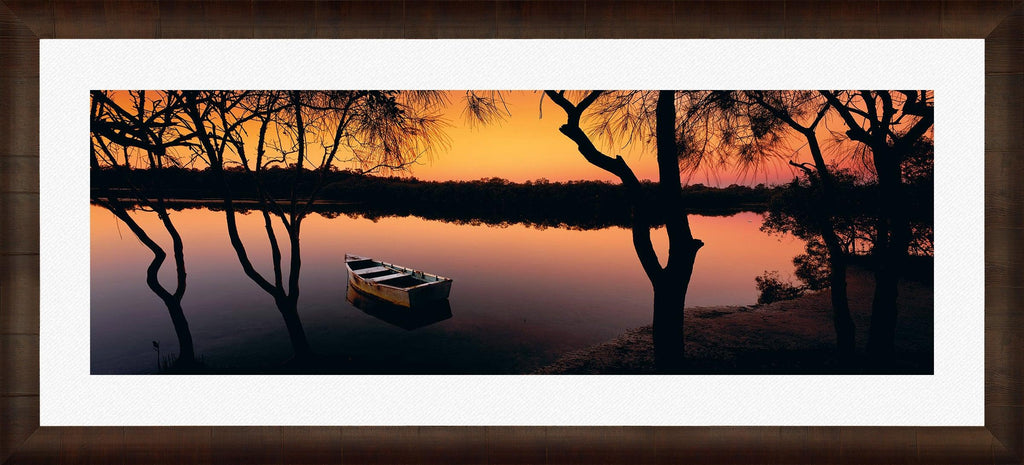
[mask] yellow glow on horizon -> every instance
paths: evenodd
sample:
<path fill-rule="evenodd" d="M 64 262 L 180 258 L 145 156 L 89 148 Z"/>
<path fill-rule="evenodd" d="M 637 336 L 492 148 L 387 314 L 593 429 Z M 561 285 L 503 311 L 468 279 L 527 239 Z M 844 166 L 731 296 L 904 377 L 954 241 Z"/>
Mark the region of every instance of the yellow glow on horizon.
<path fill-rule="evenodd" d="M 509 114 L 502 120 L 487 124 L 471 123 L 463 114 L 465 106 L 465 90 L 448 91 L 449 101 L 440 116 L 447 124 L 445 130 L 451 146 L 437 150 L 429 159 L 425 157 L 396 176 L 409 176 L 428 181 L 469 180 L 498 177 L 517 182 L 545 179 L 555 182 L 579 180 L 596 180 L 618 183 L 618 178 L 587 162 L 569 139 L 557 130 L 565 121 L 564 111 L 548 99 L 542 99 L 541 91 L 502 91 Z M 786 164 L 789 158 L 807 162 L 810 158 L 802 137 L 790 131 L 787 137 L 787 149 L 782 150 L 790 156 L 771 161 L 768 165 L 752 172 L 742 172 L 733 167 L 720 167 L 684 176 L 684 182 L 723 187 L 732 184 L 776 184 L 788 182 L 795 176 L 795 169 Z M 595 145 L 610 156 L 622 155 L 637 177 L 643 180 L 658 180 L 657 162 L 652 148 L 637 140 L 628 146 L 610 147 L 594 136 Z M 120 103 L 127 103 L 127 91 L 114 92 L 113 98 Z M 829 137 L 826 130 L 818 136 L 822 143 Z M 255 127 L 253 122 L 248 132 L 250 138 L 254 137 Z M 828 117 L 824 126 L 840 127 L 840 122 L 831 125 Z M 341 164 L 338 169 L 357 168 Z M 247 145 L 255 146 L 255 141 L 247 141 Z M 826 153 L 826 157 L 832 158 L 838 155 Z M 193 167 L 203 168 L 201 163 Z"/>
<path fill-rule="evenodd" d="M 429 181 L 468 180 L 497 177 L 517 182 L 545 179 L 555 182 L 579 180 L 595 180 L 618 183 L 617 177 L 587 162 L 578 151 L 574 143 L 557 130 L 567 120 L 563 110 L 547 99 L 541 99 L 541 91 L 502 91 L 509 114 L 504 120 L 485 125 L 469 123 L 462 113 L 465 106 L 464 91 L 449 91 L 450 102 L 443 115 L 450 125 L 445 131 L 452 140 L 449 149 L 410 168 L 406 175 Z M 759 171 L 748 173 L 742 173 L 727 169 L 717 173 L 696 173 L 688 177 L 690 183 L 723 186 L 733 184 L 784 183 L 792 179 L 795 171 L 780 160 Z M 658 180 L 658 168 L 655 155 L 650 147 L 638 142 L 625 147 L 611 147 L 595 136 L 595 145 L 609 156 L 621 155 L 640 180 Z"/>
<path fill-rule="evenodd" d="M 565 121 L 565 113 L 546 99 L 541 109 L 541 93 L 536 91 L 513 91 L 503 93 L 510 115 L 503 120 L 486 125 L 470 124 L 462 114 L 465 105 L 462 92 L 452 91 L 450 104 L 444 116 L 453 125 L 446 130 L 451 139 L 451 147 L 423 165 L 413 166 L 411 175 L 424 180 L 471 180 L 494 177 L 499 177 L 518 182 L 544 178 L 552 181 L 587 180 L 619 181 L 616 177 L 588 163 L 578 152 L 574 143 L 557 130 Z M 657 176 L 657 167 L 653 156 L 631 155 L 623 153 L 639 177 L 651 179 Z"/>

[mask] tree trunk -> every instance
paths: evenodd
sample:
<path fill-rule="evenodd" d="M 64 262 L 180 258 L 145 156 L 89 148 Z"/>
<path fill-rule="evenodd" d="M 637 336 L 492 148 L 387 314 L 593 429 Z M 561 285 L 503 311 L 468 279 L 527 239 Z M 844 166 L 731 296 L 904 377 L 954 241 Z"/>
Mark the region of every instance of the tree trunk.
<path fill-rule="evenodd" d="M 653 334 L 656 367 L 659 372 L 675 372 L 681 370 L 684 352 L 683 330 L 685 297 L 696 254 L 704 242 L 693 238 L 681 200 L 681 181 L 679 171 L 679 153 L 676 137 L 675 91 L 661 90 L 659 94 L 656 110 L 656 132 L 659 175 L 657 200 L 652 205 L 648 205 L 640 182 L 621 156 L 609 157 L 596 148 L 579 125 L 582 114 L 602 92 L 594 90 L 574 106 L 561 92 L 545 91 L 546 95 L 566 112 L 568 122 L 558 130 L 576 143 L 579 151 L 588 162 L 617 176 L 627 189 L 632 207 L 632 232 L 634 247 L 644 271 L 652 283 L 654 294 Z M 667 267 L 661 268 L 650 237 L 651 221 L 650 213 L 656 210 L 665 220 L 670 245 Z"/>
<path fill-rule="evenodd" d="M 654 294 L 653 336 L 656 370 L 663 373 L 680 372 L 684 367 L 685 343 L 685 320 L 684 316 L 685 300 L 697 252 L 704 245 L 701 241 L 691 238 L 689 244 L 672 244 L 674 249 L 670 253 L 670 265 L 660 272 L 652 281 Z"/>
<path fill-rule="evenodd" d="M 305 360 L 311 358 L 312 352 L 309 345 L 300 319 L 297 310 L 297 303 L 291 299 L 277 300 L 278 308 L 286 324 L 295 359 L 300 360 Z"/>
<path fill-rule="evenodd" d="M 856 349 L 855 335 L 856 331 L 849 309 L 847 286 L 847 268 L 846 253 L 841 246 L 832 217 L 837 208 L 837 188 L 835 179 L 822 154 L 815 131 L 817 124 L 824 115 L 824 108 L 814 123 L 808 127 L 801 127 L 791 120 L 790 124 L 804 134 L 809 146 L 817 173 L 825 206 L 817 214 L 818 228 L 829 254 L 829 270 L 831 302 L 833 310 L 833 322 L 837 340 L 837 347 L 840 364 L 848 368 L 852 363 Z M 809 169 L 804 169 L 813 184 L 814 178 Z M 791 162 L 797 168 L 803 165 Z"/>
<path fill-rule="evenodd" d="M 146 278 L 147 286 L 164 302 L 172 321 L 178 341 L 180 354 L 176 363 L 191 365 L 195 363 L 194 345 L 187 320 L 183 312 L 180 299 L 184 292 L 184 264 L 180 241 L 176 241 L 176 255 L 179 286 L 177 293 L 171 294 L 159 282 L 159 271 L 166 258 L 166 253 L 128 213 L 123 204 L 106 189 L 101 189 L 102 197 L 99 203 L 121 220 L 154 255 L 153 259 L 147 269 Z"/>
<path fill-rule="evenodd" d="M 895 339 L 898 311 L 898 284 L 901 277 L 901 271 L 906 260 L 909 232 L 904 232 L 908 227 L 897 218 L 893 225 L 893 236 L 876 261 L 875 280 L 875 291 L 873 296 L 871 324 L 867 349 L 868 355 L 874 365 L 884 367 L 891 364 L 895 348 Z"/>
<path fill-rule="evenodd" d="M 831 304 L 833 309 L 833 322 L 836 333 L 838 352 L 841 366 L 849 366 L 852 362 L 856 351 L 855 334 L 855 326 L 850 314 L 848 299 L 847 280 L 847 264 L 846 253 L 841 246 L 831 221 L 826 212 L 821 212 L 820 231 L 828 253 Z M 826 197 L 830 200 L 829 206 L 835 204 L 830 202 L 834 197 L 830 190 Z"/>
<path fill-rule="evenodd" d="M 889 365 L 894 354 L 894 346 L 897 317 L 898 275 L 891 267 L 886 267 L 875 272 L 876 285 L 872 305 L 872 315 L 867 352 L 873 364 L 879 367 L 883 367 Z"/>
<path fill-rule="evenodd" d="M 841 365 L 848 366 L 852 363 L 856 351 L 855 338 L 855 326 L 851 317 L 849 308 L 846 276 L 847 268 L 845 257 L 833 254 L 830 250 L 830 291 L 833 310 L 833 320 L 837 338 L 837 344 Z"/>
<path fill-rule="evenodd" d="M 173 298 L 169 299 L 163 299 L 167 308 L 175 330 L 179 346 L 179 355 L 176 364 L 186 366 L 196 364 L 193 340 L 190 331 L 189 325 L 185 316 L 179 300 Z"/>
<path fill-rule="evenodd" d="M 675 372 L 681 370 L 684 354 L 684 309 L 686 289 L 685 285 L 681 286 L 678 280 L 665 276 L 654 283 L 653 337 L 656 368 L 658 372 Z"/>
<path fill-rule="evenodd" d="M 898 284 L 906 257 L 909 240 L 909 226 L 905 209 L 899 157 L 891 153 L 875 152 L 875 163 L 879 181 L 879 203 L 882 207 L 878 220 L 875 259 L 875 289 L 872 305 L 872 316 L 867 351 L 869 357 L 873 365 L 883 368 L 891 364 L 893 358 L 897 316 Z"/>

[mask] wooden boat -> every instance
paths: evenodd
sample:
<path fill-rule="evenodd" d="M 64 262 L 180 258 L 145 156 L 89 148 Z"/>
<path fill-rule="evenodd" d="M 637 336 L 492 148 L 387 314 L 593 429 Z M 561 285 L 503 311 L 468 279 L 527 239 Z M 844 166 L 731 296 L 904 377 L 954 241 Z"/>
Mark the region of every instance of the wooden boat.
<path fill-rule="evenodd" d="M 452 318 L 451 306 L 448 299 L 430 302 L 413 307 L 400 306 L 380 299 L 357 290 L 350 285 L 347 288 L 346 300 L 364 313 L 385 322 L 409 331 L 428 326 Z"/>
<path fill-rule="evenodd" d="M 452 279 L 364 257 L 346 254 L 345 259 L 348 272 L 348 282 L 350 287 L 367 294 L 388 302 L 405 307 L 414 307 L 446 299 L 449 297 Z"/>

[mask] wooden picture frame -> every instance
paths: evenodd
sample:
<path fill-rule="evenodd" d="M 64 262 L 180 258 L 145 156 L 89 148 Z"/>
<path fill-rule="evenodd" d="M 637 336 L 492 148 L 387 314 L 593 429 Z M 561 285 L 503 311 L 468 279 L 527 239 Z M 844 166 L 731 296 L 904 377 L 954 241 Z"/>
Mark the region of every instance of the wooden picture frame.
<path fill-rule="evenodd" d="M 894 463 L 1022 463 L 1024 449 L 1024 314 L 1018 308 L 1024 301 L 1022 238 L 1024 231 L 1024 150 L 1016 139 L 1024 127 L 1023 0 L 822 2 L 789 0 L 739 1 L 516 1 L 306 1 L 0 0 L 0 463 L 468 463 Z M 985 223 L 985 427 L 979 427 L 570 427 L 39 427 L 39 59 L 39 38 L 118 38 L 904 38 L 982 38 L 986 39 Z"/>

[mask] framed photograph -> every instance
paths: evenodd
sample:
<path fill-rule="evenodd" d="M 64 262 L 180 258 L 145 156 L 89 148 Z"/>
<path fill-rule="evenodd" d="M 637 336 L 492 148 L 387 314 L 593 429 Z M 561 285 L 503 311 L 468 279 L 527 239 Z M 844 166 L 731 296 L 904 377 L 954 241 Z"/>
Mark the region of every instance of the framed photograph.
<path fill-rule="evenodd" d="M 0 458 L 16 463 L 67 460 L 132 463 L 527 462 L 675 462 L 695 457 L 716 463 L 1017 463 L 1023 448 L 1017 270 L 1019 150 L 1010 138 L 1021 126 L 1020 7 L 1011 3 L 751 2 L 243 2 L 92 4 L 55 2 L 10 2 L 4 10 L 4 118 L 2 257 L 3 425 Z M 192 39 L 358 39 L 354 40 L 173 40 Z"/>

